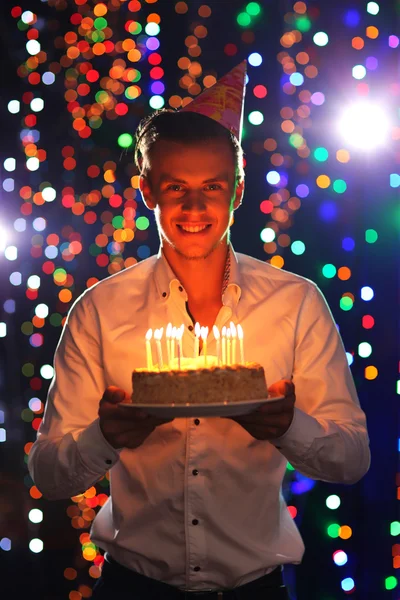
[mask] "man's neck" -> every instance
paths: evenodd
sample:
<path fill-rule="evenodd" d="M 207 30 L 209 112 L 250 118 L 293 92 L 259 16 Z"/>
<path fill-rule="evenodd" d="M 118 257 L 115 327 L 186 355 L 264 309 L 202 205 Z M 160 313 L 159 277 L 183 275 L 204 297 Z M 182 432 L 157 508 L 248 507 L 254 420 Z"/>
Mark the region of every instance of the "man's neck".
<path fill-rule="evenodd" d="M 189 303 L 194 306 L 209 304 L 213 304 L 221 302 L 221 295 L 228 248 L 227 241 L 217 247 L 206 259 L 187 259 L 180 255 L 170 246 L 166 244 L 163 245 L 163 251 L 166 258 L 174 273 L 184 287 L 188 295 Z"/>

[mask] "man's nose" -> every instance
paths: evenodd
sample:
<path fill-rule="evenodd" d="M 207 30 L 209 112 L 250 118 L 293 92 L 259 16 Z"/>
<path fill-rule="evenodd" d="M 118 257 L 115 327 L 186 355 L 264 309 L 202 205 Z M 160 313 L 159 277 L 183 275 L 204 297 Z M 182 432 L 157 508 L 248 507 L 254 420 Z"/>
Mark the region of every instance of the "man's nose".
<path fill-rule="evenodd" d="M 192 192 L 185 195 L 182 205 L 182 210 L 195 210 L 202 211 L 206 210 L 207 205 L 206 204 L 206 199 L 201 192 Z"/>

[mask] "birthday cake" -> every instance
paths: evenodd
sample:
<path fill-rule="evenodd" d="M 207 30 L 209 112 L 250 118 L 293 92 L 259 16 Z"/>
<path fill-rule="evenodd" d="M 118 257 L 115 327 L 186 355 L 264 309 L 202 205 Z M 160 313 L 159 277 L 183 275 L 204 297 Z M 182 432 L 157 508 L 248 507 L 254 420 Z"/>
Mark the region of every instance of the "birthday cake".
<path fill-rule="evenodd" d="M 179 370 L 176 358 L 172 361 L 171 368 L 165 368 L 159 369 L 155 367 L 151 369 L 139 368 L 132 371 L 132 382 L 133 388 L 132 401 L 137 404 L 174 405 L 194 404 L 231 403 L 267 398 L 268 393 L 264 370 L 260 364 L 253 362 L 228 366 L 218 366 L 216 357 L 208 355 L 206 366 L 203 355 L 196 358 L 182 358 Z"/>

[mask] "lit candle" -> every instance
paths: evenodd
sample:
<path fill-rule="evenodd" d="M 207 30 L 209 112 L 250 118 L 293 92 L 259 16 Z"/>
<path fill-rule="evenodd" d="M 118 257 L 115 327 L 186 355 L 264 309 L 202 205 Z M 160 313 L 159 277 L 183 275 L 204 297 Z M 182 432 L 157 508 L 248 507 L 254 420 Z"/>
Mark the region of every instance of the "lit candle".
<path fill-rule="evenodd" d="M 228 366 L 231 365 L 231 332 L 230 328 L 227 328 L 226 334 L 227 338 L 227 364 Z"/>
<path fill-rule="evenodd" d="M 183 334 L 183 332 L 182 328 L 178 328 L 176 333 L 177 345 L 178 366 L 179 371 L 180 370 L 181 370 L 182 347 L 182 343 L 181 342 Z"/>
<path fill-rule="evenodd" d="M 219 367 L 221 362 L 220 357 L 220 333 L 217 326 L 215 324 L 213 327 L 213 331 L 216 342 L 217 363 Z"/>
<path fill-rule="evenodd" d="M 175 357 L 175 341 L 177 333 L 177 328 L 175 327 L 172 328 L 171 337 L 171 364 Z"/>
<path fill-rule="evenodd" d="M 151 347 L 152 329 L 149 329 L 146 334 L 145 339 L 146 337 L 146 351 L 147 365 L 147 369 L 150 370 L 153 368 L 152 355 Z"/>
<path fill-rule="evenodd" d="M 195 328 L 195 337 L 194 354 L 194 358 L 197 358 L 199 355 L 199 342 L 201 334 L 201 328 L 199 323 L 197 322 L 196 321 Z"/>
<path fill-rule="evenodd" d="M 226 330 L 227 330 L 226 326 L 223 326 L 222 331 L 222 364 L 223 366 L 226 365 Z"/>
<path fill-rule="evenodd" d="M 237 334 L 237 330 L 235 325 L 231 320 L 230 324 L 230 328 L 232 337 L 231 356 L 231 364 L 236 364 L 236 350 Z"/>
<path fill-rule="evenodd" d="M 166 337 L 167 355 L 167 359 L 169 368 L 171 368 L 171 351 L 170 347 L 171 343 L 172 325 L 171 323 L 168 323 L 166 331 Z"/>
<path fill-rule="evenodd" d="M 158 367 L 160 371 L 163 367 L 162 351 L 161 344 L 161 340 L 163 332 L 163 328 L 159 329 L 156 329 L 154 333 L 154 337 L 156 341 L 157 354 L 158 358 Z"/>
<path fill-rule="evenodd" d="M 207 341 L 208 331 L 208 327 L 201 327 L 201 337 L 203 341 L 204 362 L 204 366 L 207 366 Z"/>
<path fill-rule="evenodd" d="M 240 324 L 238 324 L 237 329 L 238 336 L 239 340 L 240 348 L 240 363 L 244 365 L 245 363 L 244 356 L 243 339 L 244 335 L 243 334 L 243 330 Z"/>
<path fill-rule="evenodd" d="M 180 325 L 182 326 L 178 329 L 177 330 L 177 337 L 176 335 L 177 340 L 177 344 L 178 356 L 181 358 L 183 358 L 182 344 L 182 339 L 184 332 L 184 325 Z"/>

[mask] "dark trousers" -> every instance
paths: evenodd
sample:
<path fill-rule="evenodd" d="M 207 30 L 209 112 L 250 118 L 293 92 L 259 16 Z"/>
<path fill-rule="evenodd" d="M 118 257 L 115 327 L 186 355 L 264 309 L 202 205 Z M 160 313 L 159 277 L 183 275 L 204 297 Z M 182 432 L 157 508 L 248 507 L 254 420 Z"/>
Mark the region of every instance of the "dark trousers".
<path fill-rule="evenodd" d="M 108 555 L 106 555 L 101 576 L 97 581 L 93 589 L 92 600 L 288 600 L 289 596 L 283 582 L 281 568 L 277 568 L 273 572 L 258 579 L 233 589 L 210 592 L 194 592 L 184 591 L 162 582 L 152 579 L 128 569 L 117 562 Z"/>

